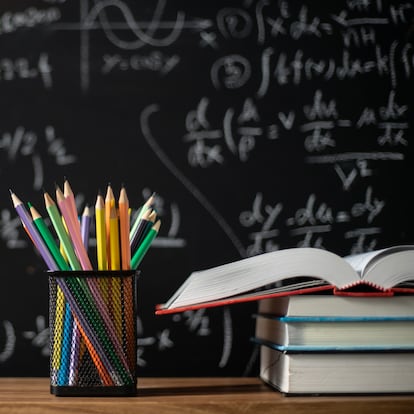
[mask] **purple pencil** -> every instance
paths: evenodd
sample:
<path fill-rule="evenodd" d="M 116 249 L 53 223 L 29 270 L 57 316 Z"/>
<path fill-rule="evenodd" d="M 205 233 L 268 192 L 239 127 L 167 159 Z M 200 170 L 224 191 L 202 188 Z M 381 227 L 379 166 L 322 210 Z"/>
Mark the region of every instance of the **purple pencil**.
<path fill-rule="evenodd" d="M 85 206 L 81 219 L 81 231 L 82 241 L 85 247 L 85 249 L 88 249 L 89 241 L 89 234 L 91 219 L 90 211 L 89 206 Z"/>
<path fill-rule="evenodd" d="M 25 207 L 23 203 L 16 195 L 12 190 L 9 190 L 11 195 L 12 200 L 14 207 L 29 235 L 32 239 L 39 252 L 46 263 L 49 269 L 55 271 L 59 270 L 59 269 L 53 257 L 39 233 L 34 225 L 31 217 L 29 213 Z"/>

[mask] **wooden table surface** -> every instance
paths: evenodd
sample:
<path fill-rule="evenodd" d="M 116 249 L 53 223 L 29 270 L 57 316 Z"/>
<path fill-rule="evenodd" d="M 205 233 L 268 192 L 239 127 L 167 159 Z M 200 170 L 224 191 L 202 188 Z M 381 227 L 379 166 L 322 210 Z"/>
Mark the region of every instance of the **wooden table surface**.
<path fill-rule="evenodd" d="M 131 397 L 57 397 L 49 393 L 49 378 L 0 378 L 0 412 L 9 414 L 26 413 L 46 414 L 53 413 L 101 413 L 122 414 L 133 413 L 176 414 L 197 413 L 201 414 L 212 413 L 224 413 L 228 414 L 243 413 L 274 413 L 288 414 L 292 413 L 311 414 L 315 413 L 334 414 L 355 414 L 364 413 L 387 414 L 414 413 L 414 396 L 315 396 L 287 397 L 263 384 L 258 378 L 139 378 L 137 396 Z"/>

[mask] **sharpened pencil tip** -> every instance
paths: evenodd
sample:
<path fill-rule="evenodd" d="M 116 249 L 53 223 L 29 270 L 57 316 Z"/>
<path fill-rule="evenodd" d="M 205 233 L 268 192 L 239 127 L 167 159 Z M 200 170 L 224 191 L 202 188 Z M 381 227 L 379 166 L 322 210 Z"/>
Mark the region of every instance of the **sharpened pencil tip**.
<path fill-rule="evenodd" d="M 160 229 L 161 224 L 161 220 L 157 220 L 153 226 L 152 228 L 158 233 L 158 232 Z"/>

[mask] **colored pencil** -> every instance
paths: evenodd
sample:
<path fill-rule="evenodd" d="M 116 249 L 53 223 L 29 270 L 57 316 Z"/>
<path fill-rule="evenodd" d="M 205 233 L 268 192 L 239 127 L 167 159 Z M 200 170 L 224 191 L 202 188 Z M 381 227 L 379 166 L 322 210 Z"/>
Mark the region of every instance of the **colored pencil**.
<path fill-rule="evenodd" d="M 143 215 L 153 204 L 154 203 L 156 194 L 154 193 L 153 193 L 142 206 L 139 210 L 137 214 L 131 229 L 130 232 L 130 241 L 131 243 L 137 230 L 137 226 L 139 225 L 140 220 Z"/>
<path fill-rule="evenodd" d="M 129 270 L 131 265 L 131 252 L 129 238 L 130 219 L 129 216 L 129 202 L 126 190 L 124 186 L 121 189 L 118 203 L 119 213 L 120 245 L 121 243 L 121 261 L 123 270 Z"/>
<path fill-rule="evenodd" d="M 110 208 L 110 220 L 109 224 L 110 244 L 110 266 L 111 270 L 120 270 L 121 268 L 119 245 L 119 230 L 118 219 L 115 204 L 111 203 Z M 114 317 L 118 338 L 122 338 L 122 321 L 121 284 L 120 278 L 111 278 L 112 282 L 112 310 Z"/>
<path fill-rule="evenodd" d="M 69 211 L 70 211 L 74 221 L 76 222 L 78 219 L 78 215 L 75 198 L 74 194 L 68 180 L 66 178 L 64 181 L 64 187 L 63 193 L 64 197 L 67 201 L 69 207 Z"/>
<path fill-rule="evenodd" d="M 64 309 L 65 299 L 62 290 L 58 285 L 56 295 L 56 301 L 54 322 L 53 333 L 53 343 L 51 344 L 52 352 L 52 367 L 55 373 L 57 373 L 60 367 L 61 353 L 62 348 L 63 330 L 64 318 L 63 312 L 57 311 L 60 309 Z"/>
<path fill-rule="evenodd" d="M 89 244 L 89 239 L 91 220 L 91 215 L 89 206 L 85 205 L 81 218 L 81 236 L 83 244 L 87 252 Z"/>
<path fill-rule="evenodd" d="M 69 304 L 65 302 L 64 312 L 64 324 L 63 341 L 66 346 L 62 346 L 61 355 L 60 367 L 58 377 L 58 385 L 62 386 L 69 385 L 70 360 L 71 350 L 72 326 L 73 319 L 71 310 Z"/>
<path fill-rule="evenodd" d="M 149 248 L 150 248 L 152 242 L 157 235 L 161 224 L 160 220 L 158 220 L 152 227 L 134 254 L 131 261 L 131 266 L 133 269 L 137 269 L 138 265 L 140 264 Z"/>
<path fill-rule="evenodd" d="M 72 316 L 69 304 L 64 302 L 64 297 L 59 286 L 57 288 L 56 309 L 61 309 L 63 312 L 56 312 L 55 321 L 54 337 L 57 337 L 58 348 L 53 348 L 52 364 L 56 369 L 59 368 L 57 380 L 58 385 L 68 385 L 71 371 L 70 369 L 72 353 L 70 351 L 68 346 L 62 347 L 62 339 L 66 344 L 71 342 L 72 322 Z M 70 270 L 70 267 L 64 259 L 50 231 L 39 213 L 34 206 L 30 205 L 30 212 L 34 223 L 44 240 L 56 263 L 60 270 Z"/>
<path fill-rule="evenodd" d="M 98 194 L 95 206 L 95 224 L 96 224 L 97 260 L 98 270 L 108 270 L 107 255 L 107 249 L 106 245 L 107 241 L 106 237 L 105 216 L 105 207 L 103 198 L 101 194 Z"/>
<path fill-rule="evenodd" d="M 60 250 L 57 245 L 53 236 L 37 209 L 33 206 L 30 206 L 30 212 L 34 223 L 44 240 L 56 263 L 60 270 L 71 270 L 68 264 L 62 255 Z"/>
<path fill-rule="evenodd" d="M 24 206 L 21 200 L 10 190 L 11 197 L 16 210 L 23 223 L 27 230 L 30 234 L 32 240 L 45 262 L 48 266 L 50 270 L 54 270 L 55 271 L 59 269 L 40 234 L 37 230 L 33 224 L 28 212 Z M 57 282 L 65 294 L 65 297 L 70 299 L 68 301 L 72 302 L 71 306 L 73 310 L 76 306 L 76 303 L 70 296 L 67 292 L 65 293 L 66 288 L 61 280 L 57 277 Z M 95 342 L 95 347 L 99 347 L 99 343 Z M 92 334 L 90 331 L 89 334 L 92 338 Z"/>
<path fill-rule="evenodd" d="M 65 309 L 64 326 L 63 339 L 68 344 L 62 348 L 66 351 L 61 353 L 60 367 L 60 374 L 58 377 L 58 385 L 66 385 L 68 382 L 68 378 L 70 365 L 70 361 L 68 359 L 69 352 L 68 351 L 68 347 L 71 342 L 67 339 L 70 337 L 72 321 L 70 315 L 68 311 L 68 304 L 65 304 L 65 307 L 60 309 Z M 65 250 L 69 257 L 74 257 L 74 252 L 71 246 L 69 238 L 66 238 L 67 234 L 61 221 L 55 220 L 56 216 L 54 215 L 53 206 L 55 205 L 51 200 L 50 196 L 46 192 L 45 197 L 47 206 L 48 205 L 51 215 L 54 219 L 51 221 L 56 223 L 63 240 L 67 248 L 66 250 Z M 73 263 L 77 270 L 80 270 L 81 268 L 78 262 L 74 259 Z M 63 269 L 58 270 L 65 270 L 66 268 L 62 263 Z M 52 247 L 52 243 L 51 246 L 52 251 L 56 251 Z M 59 269 L 53 268 L 51 270 L 57 270 Z M 72 284 L 75 282 L 71 280 Z M 83 284 L 80 281 L 79 284 Z M 59 214 L 57 213 L 59 218 Z M 95 344 L 96 347 L 96 341 Z"/>
<path fill-rule="evenodd" d="M 111 338 L 107 345 L 117 366 L 123 371 L 127 365 L 126 361 L 122 354 L 122 346 L 117 338 L 113 322 L 103 302 L 102 296 L 93 280 L 86 278 L 86 282 L 87 286 L 81 283 L 81 288 L 86 294 L 91 308 L 96 306 L 99 313 L 93 311 L 98 322 L 104 325 Z M 64 198 L 61 190 L 57 187 L 56 191 L 59 205 L 62 209 L 61 211 L 69 228 L 69 232 L 76 240 L 75 244 L 77 252 L 82 252 L 83 245 L 74 228 L 74 224 L 70 212 L 68 211 L 67 202 Z M 56 209 L 56 204 L 52 201 L 50 197 L 45 195 L 48 203 L 48 211 L 50 211 L 58 227 L 62 238 L 65 242 L 66 247 L 65 251 L 73 257 L 74 251 L 65 231 L 62 232 L 63 226 L 59 227 L 59 215 Z M 93 270 L 88 257 L 85 268 L 82 270 Z M 79 261 L 75 260 L 76 270 L 80 270 L 83 268 L 79 265 Z"/>
<path fill-rule="evenodd" d="M 119 213 L 120 243 L 121 245 L 121 266 L 123 270 L 129 270 L 131 267 L 131 251 L 129 238 L 130 224 L 130 212 L 129 201 L 125 187 L 123 185 L 120 192 L 118 203 Z M 129 339 L 134 337 L 135 323 L 133 315 L 133 306 L 127 306 L 122 314 L 122 330 L 126 332 L 123 336 L 123 347 L 127 354 L 130 370 L 136 365 L 135 343 Z M 125 303 L 133 303 L 133 287 L 132 278 L 121 278 L 121 300 Z"/>
<path fill-rule="evenodd" d="M 67 226 L 74 248 L 83 270 L 92 270 L 92 265 L 88 256 L 84 245 L 82 241 L 79 223 L 77 218 L 75 222 L 73 216 L 71 207 L 70 198 L 65 198 L 64 195 L 58 186 L 56 186 L 56 199 L 63 217 Z"/>
<path fill-rule="evenodd" d="M 118 218 L 115 204 L 111 203 L 110 210 L 109 224 L 110 254 L 110 270 L 120 270 L 121 268 L 120 256 L 119 233 L 119 229 Z"/>
<path fill-rule="evenodd" d="M 115 206 L 115 199 L 112 188 L 110 182 L 107 187 L 107 189 L 105 197 L 105 217 L 106 235 L 107 257 L 108 265 L 108 269 L 111 269 L 110 260 L 111 262 L 110 241 L 110 219 L 111 209 L 114 204 Z"/>
<path fill-rule="evenodd" d="M 78 294 L 76 298 L 72 293 L 72 291 L 77 292 L 78 288 L 72 279 L 68 279 L 66 282 L 60 278 L 56 278 L 56 281 L 64 293 L 65 297 L 68 301 L 75 316 L 75 320 L 77 324 L 93 361 L 100 375 L 102 380 L 105 385 L 113 385 L 117 382 L 119 382 L 119 378 L 116 373 L 112 363 L 108 358 L 107 354 L 103 348 L 95 332 L 96 327 L 87 320 L 85 316 L 87 312 L 81 309 L 78 303 L 83 296 Z M 67 286 L 71 284 L 71 288 Z"/>
<path fill-rule="evenodd" d="M 56 204 L 48 193 L 44 191 L 44 197 L 46 209 L 54 227 L 70 265 L 73 270 L 81 270 L 81 266 L 79 261 L 76 255 L 74 248 L 67 232 L 63 223 L 61 215 L 58 209 Z"/>
<path fill-rule="evenodd" d="M 71 340 L 70 356 L 69 369 L 69 385 L 73 385 L 77 383 L 78 369 L 80 361 L 79 357 L 81 346 L 81 341 L 82 339 L 79 328 L 77 323 L 73 320 L 71 335 L 72 335 Z"/>
<path fill-rule="evenodd" d="M 105 222 L 105 210 L 104 201 L 102 196 L 99 192 L 95 204 L 95 220 L 96 242 L 96 250 L 97 266 L 98 270 L 108 270 L 107 253 L 106 225 Z M 99 278 L 98 282 L 104 302 L 108 304 L 108 278 Z"/>
<path fill-rule="evenodd" d="M 147 209 L 143 214 L 139 220 L 138 224 L 136 227 L 135 232 L 133 236 L 133 238 L 130 243 L 130 248 L 132 252 L 135 251 L 139 244 L 139 241 L 149 228 L 151 228 L 154 223 L 154 221 L 150 221 L 150 216 L 152 212 L 152 210 L 151 209 Z"/>
<path fill-rule="evenodd" d="M 51 348 L 51 382 L 60 386 L 77 385 L 83 374 L 80 370 L 83 359 L 82 354 L 87 350 L 103 385 L 108 386 L 135 383 L 136 354 L 134 308 L 133 301 L 134 276 L 117 275 L 117 272 L 137 269 L 159 231 L 161 222 L 152 208 L 155 200 L 154 192 L 139 209 L 132 225 L 130 216 L 131 210 L 126 190 L 122 184 L 117 204 L 110 183 L 107 188 L 105 199 L 98 193 L 95 205 L 96 253 L 97 271 L 111 270 L 114 274 L 83 277 L 82 271 L 94 271 L 88 252 L 92 216 L 89 206 L 85 206 L 79 220 L 74 194 L 68 180 L 64 179 L 63 191 L 56 184 L 56 203 L 45 190 L 43 200 L 55 234 L 54 236 L 38 210 L 29 203 L 30 214 L 22 201 L 10 190 L 12 202 L 25 230 L 50 271 L 73 271 L 79 273 L 69 277 L 57 275 L 50 279 L 56 283 L 54 301 L 55 313 L 53 321 L 53 341 Z"/>
<path fill-rule="evenodd" d="M 22 222 L 25 227 L 30 234 L 32 240 L 49 269 L 54 270 L 58 270 L 58 267 L 52 255 L 34 225 L 32 219 L 23 203 L 11 189 L 10 191 L 12 200 L 14 207 Z"/>

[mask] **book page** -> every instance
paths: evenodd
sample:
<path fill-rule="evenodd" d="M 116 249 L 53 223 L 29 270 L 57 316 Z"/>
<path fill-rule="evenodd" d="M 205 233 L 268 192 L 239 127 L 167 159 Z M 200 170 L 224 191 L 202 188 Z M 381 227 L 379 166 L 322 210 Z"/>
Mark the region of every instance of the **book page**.
<path fill-rule="evenodd" d="M 301 277 L 307 277 L 315 279 L 321 279 L 333 286 L 342 288 L 354 283 L 358 280 L 358 276 L 352 267 L 345 261 L 337 255 L 322 249 L 314 248 L 292 248 L 272 252 L 244 259 L 205 270 L 192 273 L 180 288 L 164 306 L 165 308 L 186 306 L 223 299 L 258 289 L 258 296 L 261 289 L 275 282 Z"/>
<path fill-rule="evenodd" d="M 370 267 L 375 265 L 383 257 L 403 251 L 410 250 L 414 250 L 414 246 L 410 245 L 400 245 L 369 252 L 343 257 L 356 271 L 359 275 L 362 280 L 365 274 L 367 273 Z"/>
<path fill-rule="evenodd" d="M 383 250 L 378 250 L 370 252 L 369 252 L 352 255 L 344 257 L 344 261 L 345 259 L 355 270 L 358 274 L 361 279 L 365 269 L 369 262 Z"/>

